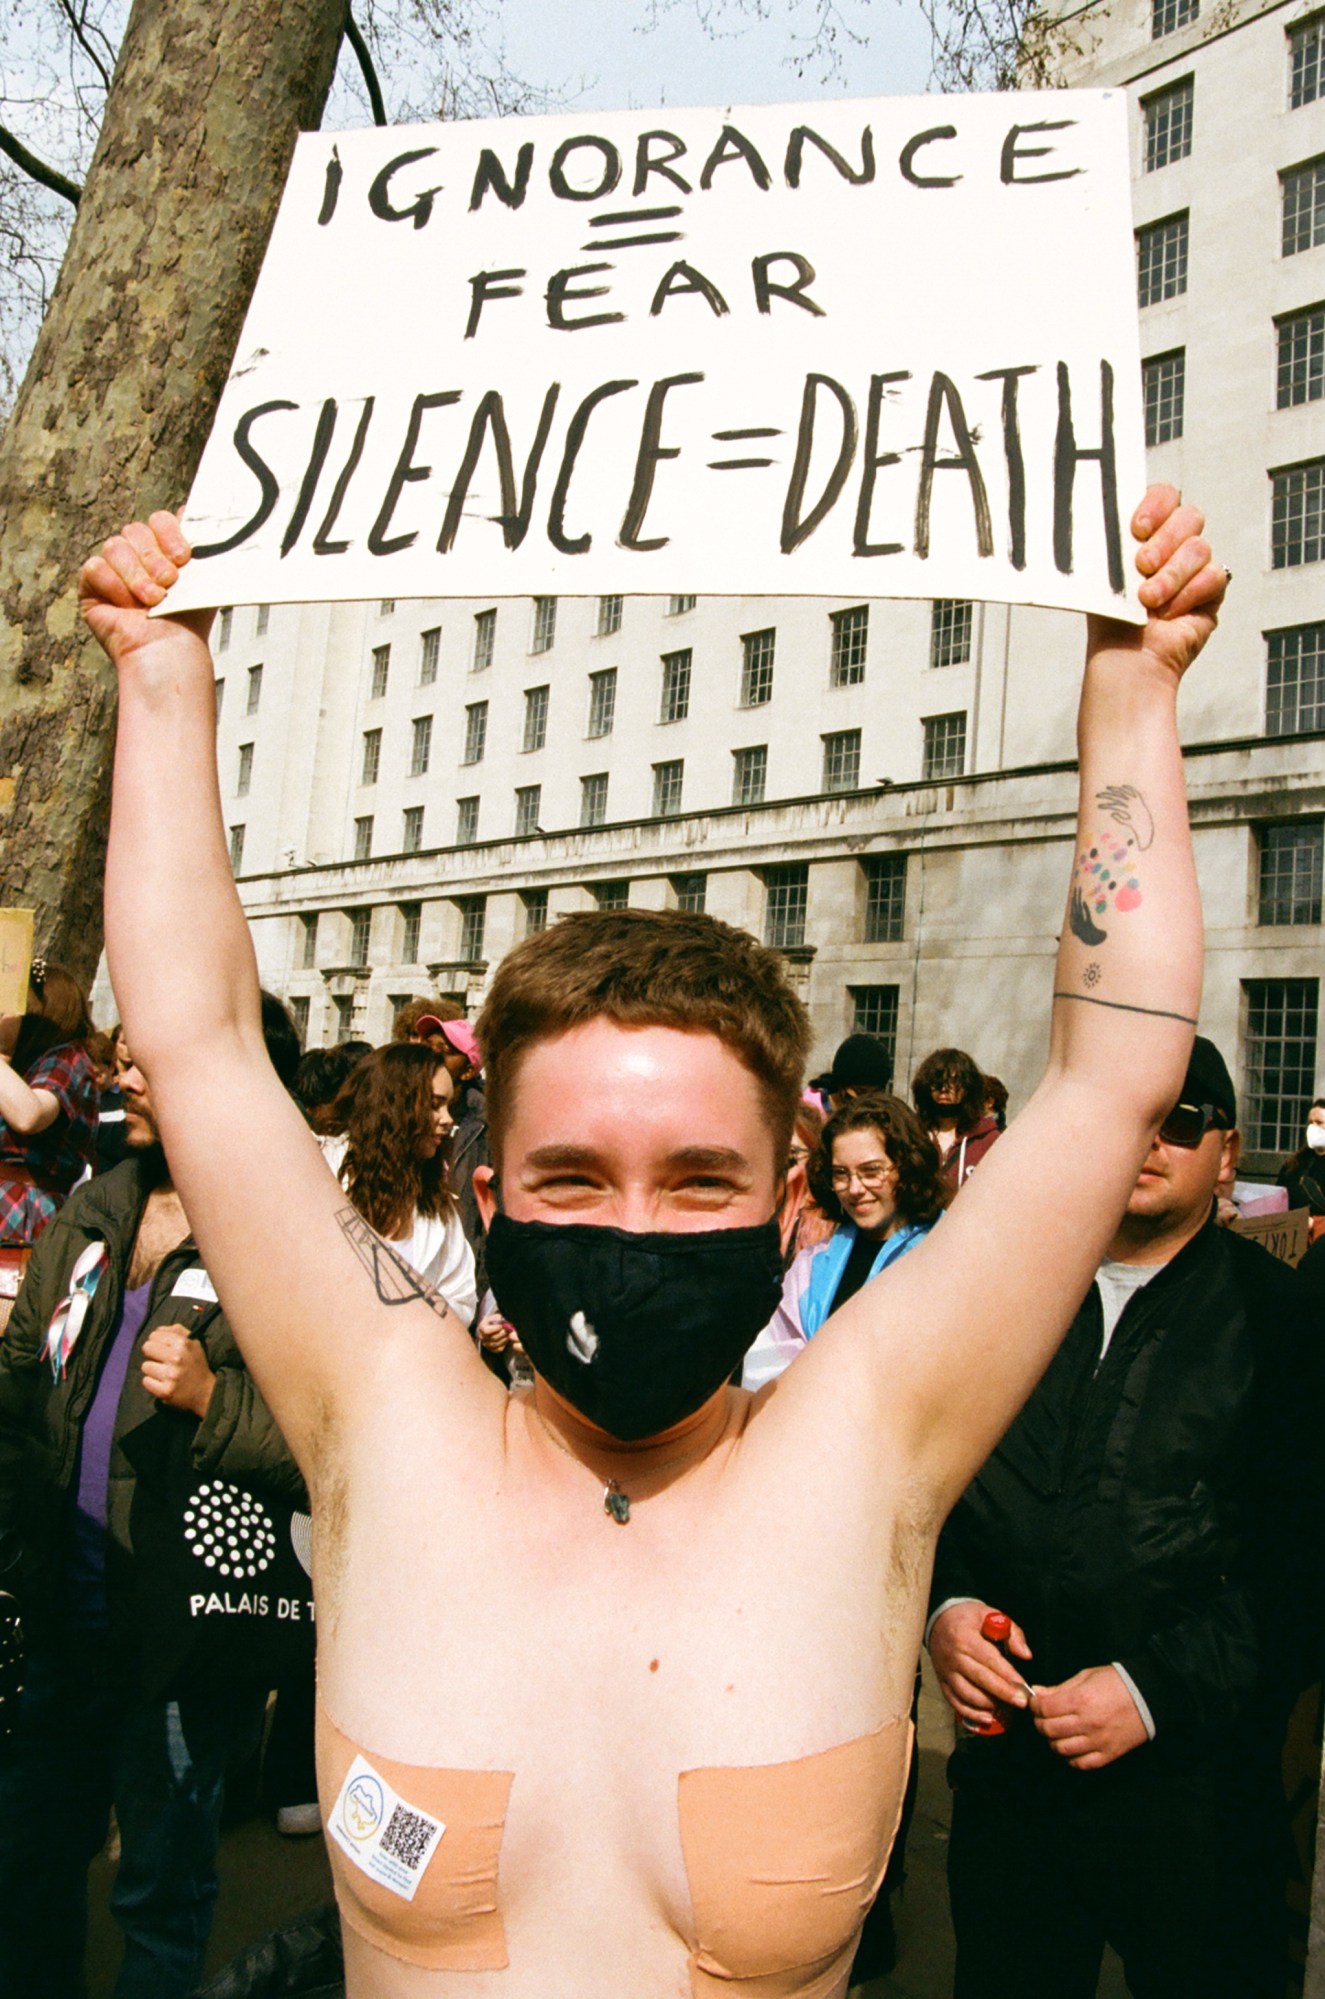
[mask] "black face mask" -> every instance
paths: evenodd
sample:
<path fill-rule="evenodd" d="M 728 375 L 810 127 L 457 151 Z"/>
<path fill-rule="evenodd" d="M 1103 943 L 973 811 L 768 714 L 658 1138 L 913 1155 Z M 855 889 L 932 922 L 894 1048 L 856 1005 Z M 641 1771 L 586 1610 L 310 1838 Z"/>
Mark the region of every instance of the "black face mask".
<path fill-rule="evenodd" d="M 498 1212 L 487 1236 L 487 1271 L 500 1310 L 513 1324 L 535 1370 L 582 1415 L 624 1442 L 662 1433 L 698 1410 L 732 1373 L 779 1304 L 783 1282 L 778 1218 L 754 1227 L 684 1232 L 637 1233 L 604 1226 L 517 1222 Z"/>

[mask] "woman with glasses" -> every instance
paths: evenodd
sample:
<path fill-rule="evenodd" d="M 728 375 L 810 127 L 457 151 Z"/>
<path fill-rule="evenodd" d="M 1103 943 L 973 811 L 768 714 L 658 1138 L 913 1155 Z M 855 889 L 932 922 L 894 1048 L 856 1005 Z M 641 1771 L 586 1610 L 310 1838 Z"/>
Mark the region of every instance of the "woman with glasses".
<path fill-rule="evenodd" d="M 811 1196 L 836 1227 L 828 1242 L 800 1251 L 787 1270 L 781 1304 L 747 1357 L 742 1383 L 755 1389 L 781 1372 L 833 1313 L 868 1282 L 922 1240 L 948 1203 L 937 1146 L 913 1111 L 898 1097 L 865 1091 L 831 1116 L 807 1168 Z"/>

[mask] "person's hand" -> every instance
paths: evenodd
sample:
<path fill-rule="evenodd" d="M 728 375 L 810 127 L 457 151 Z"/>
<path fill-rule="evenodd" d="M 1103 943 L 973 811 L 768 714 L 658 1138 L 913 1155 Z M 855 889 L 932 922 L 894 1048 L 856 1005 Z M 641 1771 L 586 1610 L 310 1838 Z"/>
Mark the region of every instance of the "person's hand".
<path fill-rule="evenodd" d="M 1023 1709 L 1029 1704 L 1027 1686 L 998 1647 L 981 1635 L 982 1622 L 994 1606 L 982 1602 L 968 1601 L 952 1605 L 935 1620 L 930 1633 L 929 1651 L 945 1697 L 959 1719 L 976 1728 L 987 1726 L 993 1719 L 992 1702 Z M 1033 1654 L 1019 1625 L 1012 1623 L 1008 1646 L 1017 1659 L 1030 1660 Z"/>
<path fill-rule="evenodd" d="M 1229 578 L 1228 570 L 1213 561 L 1209 544 L 1204 537 L 1204 515 L 1195 507 L 1184 505 L 1175 489 L 1164 484 L 1150 487 L 1130 523 L 1133 536 L 1140 545 L 1133 558 L 1143 579 L 1138 595 L 1149 616 L 1146 625 L 1140 628 L 1097 616 L 1088 619 L 1088 655 L 1103 651 L 1129 651 L 1145 657 L 1176 683 L 1194 660 L 1214 630 Z"/>
<path fill-rule="evenodd" d="M 213 615 L 209 610 L 183 614 L 177 619 L 149 619 L 148 611 L 162 602 L 192 552 L 175 515 L 159 510 L 145 523 L 135 522 L 110 539 L 81 568 L 79 583 L 80 610 L 90 629 L 117 668 L 134 652 L 182 636 L 205 644 Z"/>
<path fill-rule="evenodd" d="M 1076 1769 L 1086 1771 L 1104 1767 L 1147 1741 L 1146 1727 L 1126 1683 L 1111 1664 L 1083 1670 L 1056 1687 L 1033 1689 L 1032 1712 L 1035 1726 L 1054 1751 Z"/>
<path fill-rule="evenodd" d="M 480 1319 L 476 1330 L 480 1346 L 490 1352 L 501 1352 L 516 1343 L 514 1329 L 501 1313 L 494 1310 Z"/>
<path fill-rule="evenodd" d="M 206 1414 L 216 1379 L 200 1343 L 179 1326 L 163 1326 L 153 1330 L 144 1343 L 142 1351 L 142 1381 L 148 1393 L 169 1406 L 190 1412 L 201 1418 Z"/>

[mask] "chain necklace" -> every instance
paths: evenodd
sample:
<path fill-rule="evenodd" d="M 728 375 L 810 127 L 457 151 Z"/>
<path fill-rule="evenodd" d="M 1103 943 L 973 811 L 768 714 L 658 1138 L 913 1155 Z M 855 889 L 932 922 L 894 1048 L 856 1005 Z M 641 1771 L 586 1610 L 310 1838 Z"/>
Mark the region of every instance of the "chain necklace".
<path fill-rule="evenodd" d="M 630 1523 L 632 1501 L 628 1493 L 615 1478 L 609 1478 L 603 1486 L 603 1512 L 618 1525 L 624 1526 Z M 534 1406 L 533 1413 L 545 1435 L 566 1456 L 596 1477 L 591 1467 L 562 1441 Z M 706 1448 L 702 1444 L 659 1465 L 649 1467 L 646 1476 L 662 1473 L 694 1460 Z"/>

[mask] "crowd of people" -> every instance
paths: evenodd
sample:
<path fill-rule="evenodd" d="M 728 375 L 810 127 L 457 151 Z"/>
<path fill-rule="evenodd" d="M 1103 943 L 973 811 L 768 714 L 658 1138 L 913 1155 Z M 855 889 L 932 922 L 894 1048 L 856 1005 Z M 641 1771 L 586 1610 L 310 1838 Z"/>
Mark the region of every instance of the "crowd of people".
<path fill-rule="evenodd" d="M 389 1044 L 300 1052 L 288 1014 L 258 983 L 221 836 L 205 617 L 148 618 L 189 554 L 172 516 L 126 530 L 84 569 L 84 612 L 120 672 L 120 745 L 107 888 L 107 949 L 125 1019 L 108 1052 L 72 979 L 39 965 L 26 1017 L 0 1028 L 0 1190 L 16 1300 L 0 1345 L 0 1674 L 0 1990 L 73 1999 L 83 1990 L 87 1870 L 114 1814 L 120 1848 L 111 1903 L 125 1942 L 115 1999 L 186 1999 L 203 1974 L 226 1771 L 254 1749 L 273 1690 L 284 1830 L 325 1830 L 340 1916 L 310 1938 L 265 1941 L 215 1987 L 230 1998 L 344 1988 L 356 1998 L 487 1989 L 599 1999 L 674 1992 L 829 1999 L 886 1967 L 915 1771 L 913 1716 L 922 1638 L 956 1722 L 950 1879 L 958 1998 L 1089 1999 L 1109 1943 L 1138 1999 L 1283 1999 L 1288 1821 L 1276 1762 L 1291 1702 L 1319 1673 L 1319 1247 L 1294 1271 L 1220 1221 L 1238 1164 L 1237 1098 L 1221 1052 L 1197 1034 L 1201 938 L 1173 719 L 1175 686 L 1208 637 L 1224 588 L 1193 510 L 1156 488 L 1133 521 L 1146 627 L 1092 626 L 1081 709 L 1081 851 L 1145 793 L 1144 893 L 1105 941 L 1064 923 L 1047 1078 L 1011 1124 L 1004 1085 L 964 1049 L 935 1049 L 898 1095 L 884 1045 L 854 1034 L 807 1085 L 809 1024 L 775 954 L 711 918 L 678 911 L 576 915 L 507 954 L 476 1023 L 439 995 L 403 1008 Z M 186 796 L 160 794 L 164 762 L 200 775 Z M 1293 1172 L 1309 1203 L 1315 1107 Z"/>

